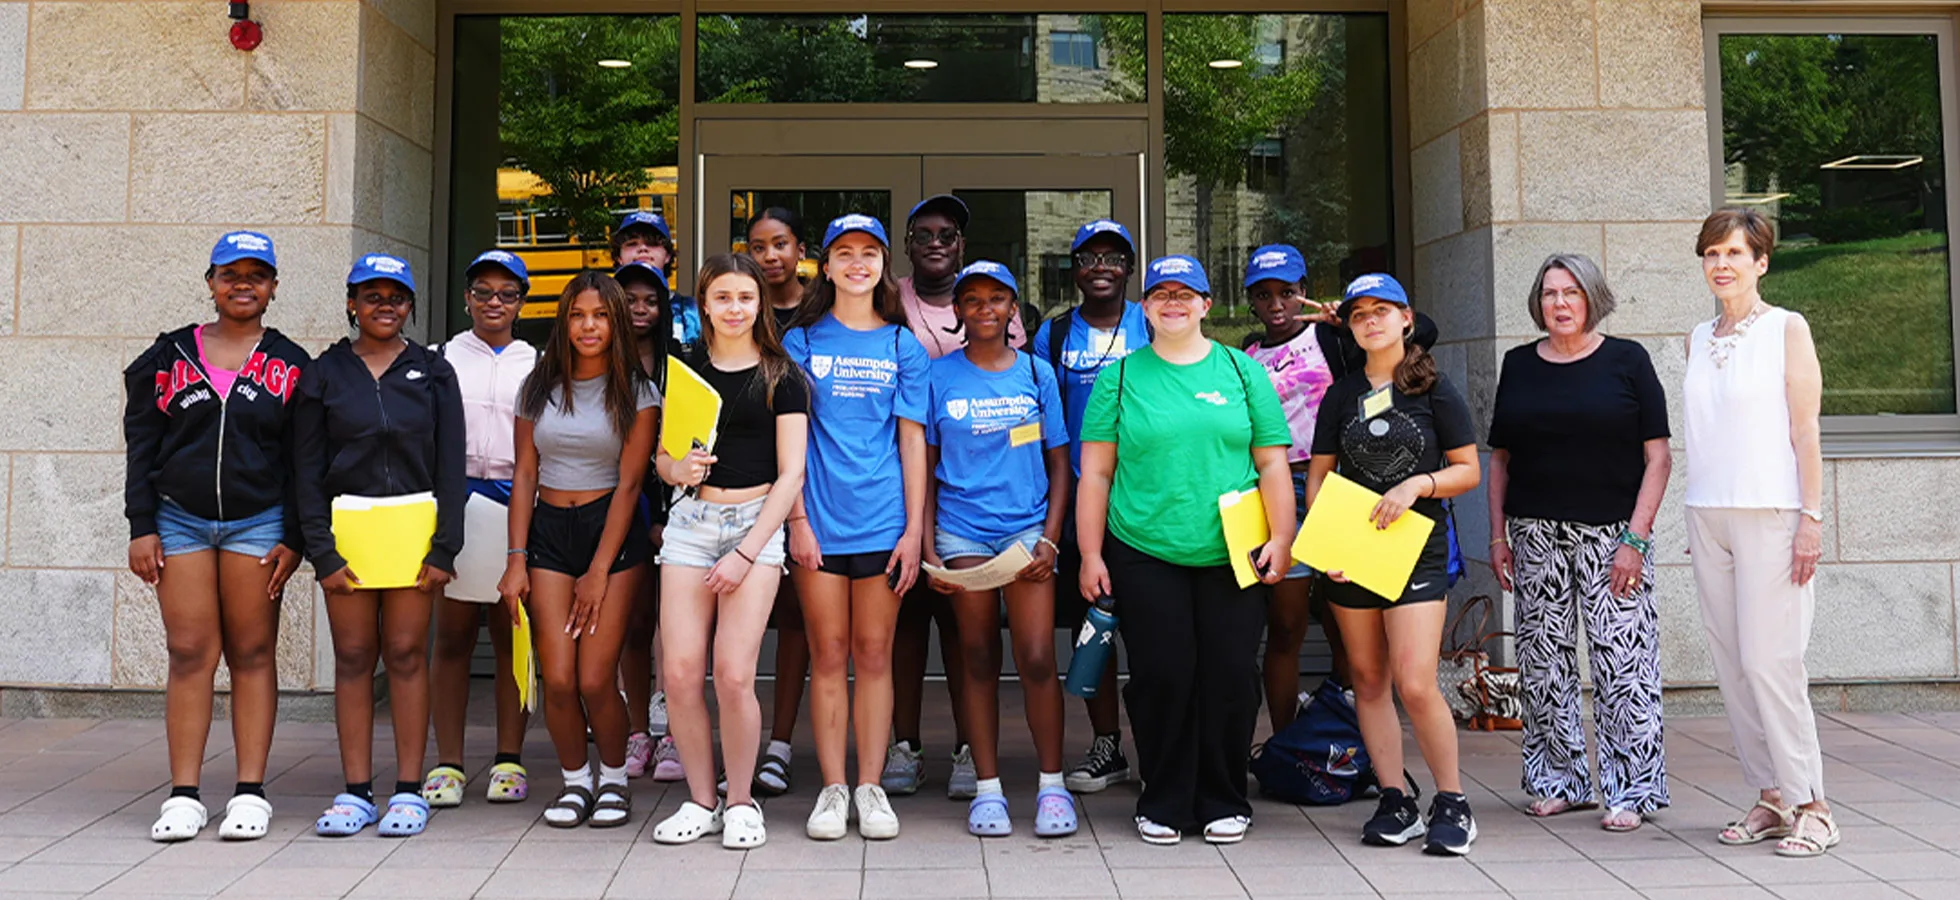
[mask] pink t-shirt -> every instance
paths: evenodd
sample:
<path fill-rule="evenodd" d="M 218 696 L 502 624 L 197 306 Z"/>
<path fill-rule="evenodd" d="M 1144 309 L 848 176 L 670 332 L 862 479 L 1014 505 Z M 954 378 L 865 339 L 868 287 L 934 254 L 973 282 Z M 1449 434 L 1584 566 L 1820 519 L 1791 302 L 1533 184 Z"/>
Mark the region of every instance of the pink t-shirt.
<path fill-rule="evenodd" d="M 966 337 L 958 319 L 954 305 L 939 306 L 924 302 L 914 290 L 911 276 L 898 280 L 901 299 L 909 326 L 932 359 L 936 359 L 965 346 Z M 1008 346 L 1019 349 L 1026 346 L 1027 338 L 1018 312 L 1008 323 Z"/>
<path fill-rule="evenodd" d="M 1246 349 L 1248 354 L 1265 367 L 1279 395 L 1293 442 L 1288 452 L 1288 462 L 1302 462 L 1310 458 L 1318 408 L 1333 379 L 1329 365 L 1315 335 L 1315 328 L 1310 324 L 1291 340 L 1276 347 L 1268 348 L 1256 343 Z"/>
<path fill-rule="evenodd" d="M 210 362 L 207 356 L 203 336 L 203 325 L 199 325 L 194 333 L 200 364 L 204 369 L 220 398 L 228 396 L 238 375 L 238 370 L 220 368 Z"/>

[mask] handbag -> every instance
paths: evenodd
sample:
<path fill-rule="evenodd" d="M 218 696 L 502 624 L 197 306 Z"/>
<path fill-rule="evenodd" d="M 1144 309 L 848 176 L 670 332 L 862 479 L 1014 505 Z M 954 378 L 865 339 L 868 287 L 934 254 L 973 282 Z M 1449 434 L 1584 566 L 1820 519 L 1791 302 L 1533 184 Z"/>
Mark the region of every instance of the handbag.
<path fill-rule="evenodd" d="M 1486 731 L 1522 729 L 1521 676 L 1517 667 L 1492 665 L 1486 646 L 1490 640 L 1514 635 L 1509 631 L 1488 629 L 1494 605 L 1489 595 L 1479 595 L 1466 602 L 1445 629 L 1446 649 L 1439 655 L 1438 672 L 1439 687 L 1455 718 L 1469 728 Z M 1462 638 L 1465 621 L 1475 622 L 1468 640 Z"/>

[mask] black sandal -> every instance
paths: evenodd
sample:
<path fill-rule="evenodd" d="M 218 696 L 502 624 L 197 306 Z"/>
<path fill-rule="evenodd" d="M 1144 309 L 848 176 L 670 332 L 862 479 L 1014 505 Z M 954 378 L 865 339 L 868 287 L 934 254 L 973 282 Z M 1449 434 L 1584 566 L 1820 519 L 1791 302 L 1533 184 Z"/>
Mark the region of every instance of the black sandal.
<path fill-rule="evenodd" d="M 593 792 L 583 785 L 567 785 L 553 802 L 547 806 L 545 812 L 557 809 L 566 809 L 574 812 L 575 817 L 567 821 L 554 820 L 547 815 L 544 820 L 548 826 L 559 828 L 574 828 L 585 824 L 592 814 L 595 804 Z"/>
<path fill-rule="evenodd" d="M 593 812 L 589 819 L 589 826 L 595 828 L 609 828 L 622 826 L 630 820 L 631 804 L 630 790 L 624 785 L 605 784 L 600 786 L 597 800 L 593 807 Z M 599 813 L 620 812 L 617 819 L 608 817 L 602 820 Z"/>
<path fill-rule="evenodd" d="M 788 793 L 793 785 L 791 773 L 785 761 L 779 757 L 765 753 L 756 776 L 752 781 L 752 791 L 765 797 L 776 797 Z M 781 789 L 762 780 L 764 774 L 772 775 L 781 780 L 782 785 Z"/>

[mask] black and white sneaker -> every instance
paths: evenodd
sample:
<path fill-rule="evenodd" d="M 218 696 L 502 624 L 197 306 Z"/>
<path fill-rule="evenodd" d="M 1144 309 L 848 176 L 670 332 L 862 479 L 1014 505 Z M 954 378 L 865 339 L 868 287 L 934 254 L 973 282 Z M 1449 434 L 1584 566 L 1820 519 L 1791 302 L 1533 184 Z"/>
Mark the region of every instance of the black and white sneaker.
<path fill-rule="evenodd" d="M 1477 827 L 1464 794 L 1439 792 L 1432 802 L 1429 817 L 1428 839 L 1422 849 L 1425 854 L 1441 856 L 1466 856 L 1477 836 Z"/>
<path fill-rule="evenodd" d="M 1374 846 L 1402 846 L 1413 840 L 1424 836 L 1427 829 L 1416 802 L 1397 788 L 1382 788 L 1377 810 L 1364 826 L 1362 843 Z"/>
<path fill-rule="evenodd" d="M 1119 734 L 1096 736 L 1082 761 L 1064 777 L 1067 790 L 1077 793 L 1095 793 L 1128 779 L 1130 774 L 1128 762 L 1122 752 Z"/>

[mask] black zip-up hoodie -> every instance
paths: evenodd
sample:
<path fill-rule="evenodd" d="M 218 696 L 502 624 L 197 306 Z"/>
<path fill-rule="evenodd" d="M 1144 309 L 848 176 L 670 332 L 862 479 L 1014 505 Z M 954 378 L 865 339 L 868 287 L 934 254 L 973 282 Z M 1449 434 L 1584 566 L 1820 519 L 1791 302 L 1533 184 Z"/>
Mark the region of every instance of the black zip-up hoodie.
<path fill-rule="evenodd" d="M 286 547 L 305 552 L 292 491 L 293 410 L 296 385 L 312 362 L 304 349 L 272 328 L 267 328 L 241 368 L 227 395 L 220 397 L 198 359 L 195 324 L 163 335 L 123 371 L 127 388 L 124 428 L 126 447 L 125 511 L 132 539 L 158 533 L 157 512 L 165 497 L 198 517 L 215 520 L 242 520 L 284 503 Z"/>
<path fill-rule="evenodd" d="M 323 577 L 346 566 L 332 535 L 331 501 L 342 494 L 381 497 L 432 491 L 437 500 L 437 525 L 425 563 L 454 574 L 454 560 L 463 543 L 463 512 L 467 494 L 465 425 L 462 399 L 453 368 L 437 353 L 411 340 L 377 381 L 345 338 L 324 351 L 300 380 L 295 411 L 296 487 L 300 517 L 315 572 Z"/>

